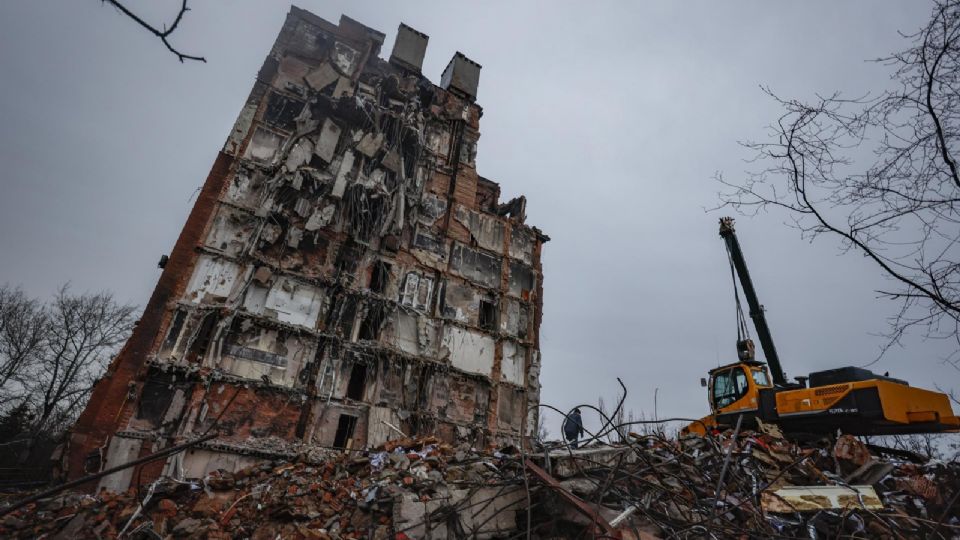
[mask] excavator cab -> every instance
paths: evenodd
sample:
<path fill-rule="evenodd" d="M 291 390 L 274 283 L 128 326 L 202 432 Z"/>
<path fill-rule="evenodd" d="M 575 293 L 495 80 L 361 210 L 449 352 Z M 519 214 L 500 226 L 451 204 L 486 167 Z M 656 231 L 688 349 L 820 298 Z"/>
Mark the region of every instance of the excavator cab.
<path fill-rule="evenodd" d="M 730 425 L 738 415 L 744 415 L 745 420 L 751 420 L 756 417 L 760 401 L 760 390 L 773 387 L 769 371 L 765 363 L 747 360 L 718 367 L 710 371 L 708 380 L 702 380 L 702 385 L 708 387 L 708 397 L 711 414 L 697 422 L 692 423 L 682 430 L 682 434 L 695 433 L 702 435 L 719 425 Z"/>
<path fill-rule="evenodd" d="M 759 389 L 773 387 L 765 365 L 751 362 L 734 364 L 715 369 L 710 372 L 709 395 L 711 410 L 715 413 L 757 410 Z"/>

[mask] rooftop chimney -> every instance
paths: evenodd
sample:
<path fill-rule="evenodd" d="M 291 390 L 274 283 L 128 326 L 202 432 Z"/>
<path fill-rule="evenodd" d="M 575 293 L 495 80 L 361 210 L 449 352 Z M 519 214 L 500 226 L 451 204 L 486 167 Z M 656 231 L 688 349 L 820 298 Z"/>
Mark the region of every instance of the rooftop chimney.
<path fill-rule="evenodd" d="M 401 23 L 398 30 L 394 46 L 389 61 L 404 68 L 420 73 L 421 71 L 429 36 Z"/>
<path fill-rule="evenodd" d="M 471 60 L 458 51 L 451 60 L 442 75 L 440 87 L 464 95 L 471 100 L 476 100 L 481 65 Z"/>

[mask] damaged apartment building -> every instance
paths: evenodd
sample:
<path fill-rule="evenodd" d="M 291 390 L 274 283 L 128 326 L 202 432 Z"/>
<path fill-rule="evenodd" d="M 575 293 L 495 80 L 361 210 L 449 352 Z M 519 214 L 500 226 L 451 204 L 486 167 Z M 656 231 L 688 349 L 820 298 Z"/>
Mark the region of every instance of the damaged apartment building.
<path fill-rule="evenodd" d="M 171 254 L 161 259 L 162 274 L 136 330 L 97 386 L 69 441 L 67 469 L 71 478 L 105 469 L 212 432 L 219 435 L 173 458 L 107 476 L 99 486 L 116 490 L 166 474 L 190 479 L 217 468 L 234 470 L 261 458 L 286 457 L 306 446 L 364 449 L 404 435 L 433 435 L 450 442 L 477 446 L 517 443 L 536 429 L 540 362 L 538 336 L 542 310 L 541 247 L 549 238 L 525 222 L 525 198 L 499 203 L 500 185 L 478 175 L 475 165 L 481 109 L 475 102 L 481 66 L 456 52 L 436 86 L 420 73 L 429 37 L 401 23 L 389 60 L 380 58 L 385 35 L 344 16 L 337 26 L 294 6 L 256 78 L 255 84 L 205 183 Z"/>

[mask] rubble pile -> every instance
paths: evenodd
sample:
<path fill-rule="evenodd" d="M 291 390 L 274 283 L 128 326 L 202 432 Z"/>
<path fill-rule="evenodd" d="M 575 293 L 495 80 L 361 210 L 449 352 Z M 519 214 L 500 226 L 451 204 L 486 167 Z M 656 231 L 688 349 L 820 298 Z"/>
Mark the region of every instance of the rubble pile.
<path fill-rule="evenodd" d="M 610 449 L 572 451 L 574 459 L 553 456 L 552 475 L 560 480 L 561 485 L 582 500 L 592 503 L 600 519 L 594 519 L 596 533 L 626 538 L 775 537 L 832 538 L 956 538 L 960 533 L 960 463 L 926 462 L 908 453 L 872 447 L 849 435 L 802 444 L 788 442 L 774 426 L 761 426 L 763 431 L 728 432 L 712 437 L 689 436 L 678 441 L 655 435 L 628 434 L 630 442 L 615 452 Z M 544 527 L 557 529 L 554 514 L 540 520 Z"/>
<path fill-rule="evenodd" d="M 456 534 L 490 536 L 515 530 L 516 522 L 512 516 L 499 516 L 503 501 L 496 500 L 503 484 L 518 483 L 520 462 L 503 453 L 480 455 L 467 447 L 456 449 L 433 438 L 392 441 L 373 452 L 309 452 L 289 461 L 267 462 L 235 472 L 215 471 L 195 482 L 163 478 L 149 485 L 119 493 L 102 492 L 96 496 L 70 493 L 48 499 L 10 514 L 0 520 L 0 538 L 251 538 L 256 539 L 405 538 L 420 538 L 427 529 L 436 537 L 438 524 L 450 522 L 443 516 L 453 516 L 458 521 Z M 461 510 L 475 505 L 477 521 Z"/>
<path fill-rule="evenodd" d="M 619 538 L 952 538 L 960 534 L 960 463 L 920 462 L 909 454 L 870 446 L 851 436 L 800 444 L 787 441 L 775 428 L 761 425 L 761 430 L 673 440 L 657 434 L 622 433 L 624 442 L 609 445 L 595 441 L 580 450 L 558 445 L 529 454 L 513 447 L 483 452 L 441 443 L 436 438 L 393 440 L 370 452 L 312 451 L 288 461 L 267 462 L 235 472 L 213 471 L 200 480 L 161 479 L 120 494 L 61 494 L 13 512 L 0 519 L 0 538 L 205 538 L 300 539 L 557 538 L 596 537 Z"/>

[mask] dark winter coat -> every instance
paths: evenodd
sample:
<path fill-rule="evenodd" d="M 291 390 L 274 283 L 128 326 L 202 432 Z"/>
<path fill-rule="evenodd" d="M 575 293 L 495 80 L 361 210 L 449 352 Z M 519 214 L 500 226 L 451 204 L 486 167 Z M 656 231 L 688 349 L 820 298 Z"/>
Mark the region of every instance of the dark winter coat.
<path fill-rule="evenodd" d="M 562 428 L 564 434 L 567 440 L 572 440 L 583 435 L 584 431 L 582 423 L 582 418 L 580 412 L 573 412 L 568 415 L 564 421 Z"/>

